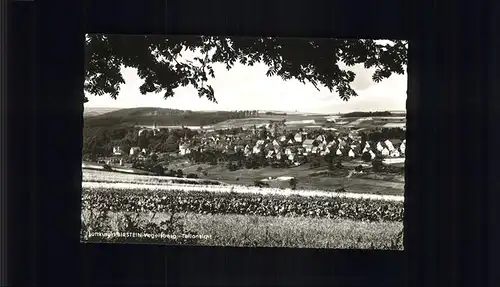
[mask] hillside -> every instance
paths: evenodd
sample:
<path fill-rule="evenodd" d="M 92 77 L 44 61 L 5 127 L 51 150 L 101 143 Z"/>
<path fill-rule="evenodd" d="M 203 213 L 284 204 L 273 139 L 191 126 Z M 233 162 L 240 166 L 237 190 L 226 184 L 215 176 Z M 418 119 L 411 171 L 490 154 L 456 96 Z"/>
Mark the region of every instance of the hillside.
<path fill-rule="evenodd" d="M 95 107 L 85 107 L 84 110 L 84 117 L 92 117 L 102 115 L 106 113 L 113 112 L 120 108 L 113 108 Z"/>
<path fill-rule="evenodd" d="M 245 112 L 227 111 L 196 111 L 160 108 L 148 107 L 142 107 L 138 108 L 134 108 L 122 109 L 109 112 L 86 118 L 85 124 L 91 126 L 103 126 L 126 125 L 151 125 L 156 122 L 157 126 L 180 125 L 193 126 L 210 125 L 224 121 L 234 119 L 240 119 L 248 117 Z"/>

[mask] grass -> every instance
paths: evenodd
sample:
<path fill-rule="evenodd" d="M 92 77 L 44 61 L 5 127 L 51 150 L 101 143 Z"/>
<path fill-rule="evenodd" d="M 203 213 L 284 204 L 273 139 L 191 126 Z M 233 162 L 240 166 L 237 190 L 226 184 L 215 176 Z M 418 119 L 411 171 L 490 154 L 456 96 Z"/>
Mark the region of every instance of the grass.
<path fill-rule="evenodd" d="M 212 166 L 202 164 L 198 165 L 194 164 L 185 165 L 185 167 L 171 163 L 174 168 L 179 168 L 183 169 L 184 173 L 196 173 L 197 167 L 201 167 L 208 172 L 208 176 L 199 176 L 203 178 L 222 181 L 230 184 L 253 185 L 254 181 L 269 177 L 286 176 L 295 176 L 298 180 L 297 189 L 311 189 L 330 190 L 340 188 L 344 188 L 353 193 L 369 193 L 387 195 L 404 195 L 404 177 L 399 175 L 371 176 L 358 176 L 350 178 L 340 176 L 330 176 L 326 175 L 314 176 L 315 173 L 328 170 L 325 167 L 314 169 L 309 168 L 308 164 L 301 166 L 285 169 L 268 167 L 256 169 L 243 169 L 235 171 L 230 171 L 222 165 Z"/>
<path fill-rule="evenodd" d="M 384 222 L 370 223 L 347 220 L 339 220 L 298 217 L 274 217 L 239 215 L 208 215 L 189 213 L 182 213 L 179 217 L 184 229 L 193 232 L 199 236 L 196 245 L 213 246 L 258 247 L 320 248 L 351 249 L 380 249 L 403 250 L 400 233 L 403 228 L 403 222 Z M 172 214 L 164 213 L 141 213 L 136 219 L 142 222 L 152 222 L 158 224 L 169 219 Z M 109 227 L 111 231 L 117 231 L 120 220 L 124 215 L 120 213 L 110 213 L 110 220 Z M 84 215 L 89 223 L 89 212 L 85 210 Z"/>

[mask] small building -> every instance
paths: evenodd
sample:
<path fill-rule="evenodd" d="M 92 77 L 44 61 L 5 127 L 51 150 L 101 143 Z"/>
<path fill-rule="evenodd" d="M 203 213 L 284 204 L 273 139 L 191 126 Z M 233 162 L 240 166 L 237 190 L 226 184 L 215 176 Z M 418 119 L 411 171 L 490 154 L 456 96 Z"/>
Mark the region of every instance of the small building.
<path fill-rule="evenodd" d="M 404 141 L 399 147 L 400 152 L 403 154 L 405 154 L 406 149 L 406 145 Z"/>
<path fill-rule="evenodd" d="M 383 156 L 385 157 L 390 155 L 390 152 L 388 148 L 385 148 L 381 151 L 382 155 Z"/>
<path fill-rule="evenodd" d="M 305 139 L 302 146 L 307 149 L 309 148 L 309 149 L 313 147 L 314 140 L 310 139 L 306 139 L 306 141 Z"/>
<path fill-rule="evenodd" d="M 123 152 L 121 148 L 122 147 L 116 146 L 114 147 L 113 148 L 113 155 L 122 155 Z"/>
<path fill-rule="evenodd" d="M 384 147 L 381 142 L 378 142 L 376 146 L 376 149 L 380 152 L 382 152 L 384 149 Z"/>
<path fill-rule="evenodd" d="M 295 142 L 302 142 L 303 138 L 303 135 L 300 133 L 296 133 L 298 134 L 295 134 L 294 138 Z"/>
<path fill-rule="evenodd" d="M 353 150 L 351 148 L 348 153 L 348 156 L 352 158 L 356 157 L 355 156 L 355 154 Z"/>
<path fill-rule="evenodd" d="M 342 151 L 338 148 L 336 152 L 337 157 L 338 156 L 341 156 L 342 155 Z"/>
<path fill-rule="evenodd" d="M 140 147 L 131 147 L 130 150 L 129 154 L 131 155 L 135 155 L 139 154 L 141 150 Z"/>
<path fill-rule="evenodd" d="M 390 140 L 386 140 L 384 143 L 389 151 L 393 151 L 394 149 L 394 147 L 391 141 Z"/>

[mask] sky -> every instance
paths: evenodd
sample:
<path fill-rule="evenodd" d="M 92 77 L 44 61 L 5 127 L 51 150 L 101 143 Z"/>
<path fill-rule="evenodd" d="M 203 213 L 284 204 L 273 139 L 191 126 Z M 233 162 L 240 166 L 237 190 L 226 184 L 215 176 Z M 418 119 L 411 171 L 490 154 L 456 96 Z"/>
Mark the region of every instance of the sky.
<path fill-rule="evenodd" d="M 215 77 L 207 82 L 212 85 L 218 104 L 214 103 L 205 98 L 199 98 L 194 87 L 180 87 L 174 90 L 175 97 L 164 99 L 162 94 L 149 93 L 143 96 L 139 91 L 139 86 L 144 82 L 137 75 L 136 69 L 122 67 L 121 73 L 126 83 L 121 85 L 120 92 L 116 100 L 112 99 L 109 95 L 97 96 L 86 94 L 89 100 L 84 107 L 122 108 L 145 107 L 153 107 L 192 110 L 254 110 L 295 111 L 311 113 L 342 113 L 356 111 L 380 111 L 393 110 L 404 111 L 406 106 L 407 75 L 393 75 L 379 83 L 373 82 L 371 78 L 374 69 L 365 69 L 362 64 L 347 68 L 356 73 L 356 80 L 350 85 L 359 95 L 346 102 L 342 100 L 336 92 L 331 92 L 325 87 L 320 87 L 320 92 L 310 83 L 303 84 L 293 79 L 284 81 L 278 76 L 266 77 L 267 68 L 266 64 L 258 64 L 251 67 L 237 64 L 228 72 L 223 64 L 213 64 Z M 191 58 L 195 55 L 185 52 L 181 58 Z"/>

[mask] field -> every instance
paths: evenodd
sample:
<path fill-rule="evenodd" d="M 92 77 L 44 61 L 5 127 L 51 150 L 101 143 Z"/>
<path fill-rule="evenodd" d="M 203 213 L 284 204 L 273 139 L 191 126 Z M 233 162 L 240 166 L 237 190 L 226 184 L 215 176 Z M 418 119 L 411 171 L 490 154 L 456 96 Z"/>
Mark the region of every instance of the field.
<path fill-rule="evenodd" d="M 350 171 L 346 170 L 327 173 L 327 167 L 313 169 L 305 165 L 285 169 L 268 167 L 255 169 L 245 169 L 234 171 L 229 171 L 225 166 L 213 166 L 206 164 L 195 164 L 179 161 L 169 163 L 170 168 L 183 170 L 184 174 L 193 173 L 197 173 L 198 168 L 201 168 L 207 172 L 206 176 L 200 175 L 200 178 L 215 180 L 219 180 L 230 184 L 249 185 L 253 185 L 254 181 L 270 177 L 287 176 L 292 176 L 297 178 L 297 189 L 332 191 L 339 188 L 344 188 L 348 191 L 354 193 L 370 193 L 386 195 L 397 195 L 402 196 L 404 193 L 404 176 L 395 174 L 390 175 L 372 174 L 369 173 L 352 177 L 348 177 Z M 352 164 L 353 167 L 362 163 L 356 162 Z M 343 163 L 347 168 L 350 163 Z"/>
<path fill-rule="evenodd" d="M 158 177 L 83 170 L 82 218 L 84 223 L 82 234 L 86 241 L 131 242 L 160 242 L 170 244 L 181 244 L 241 246 L 324 248 L 355 248 L 402 249 L 401 233 L 403 225 L 403 197 L 353 193 L 339 194 L 332 192 L 304 190 L 280 190 L 264 188 L 246 187 L 229 184 L 218 185 L 199 183 L 173 183 L 174 178 L 162 178 Z M 129 239 L 110 235 L 114 232 L 128 232 Z"/>

